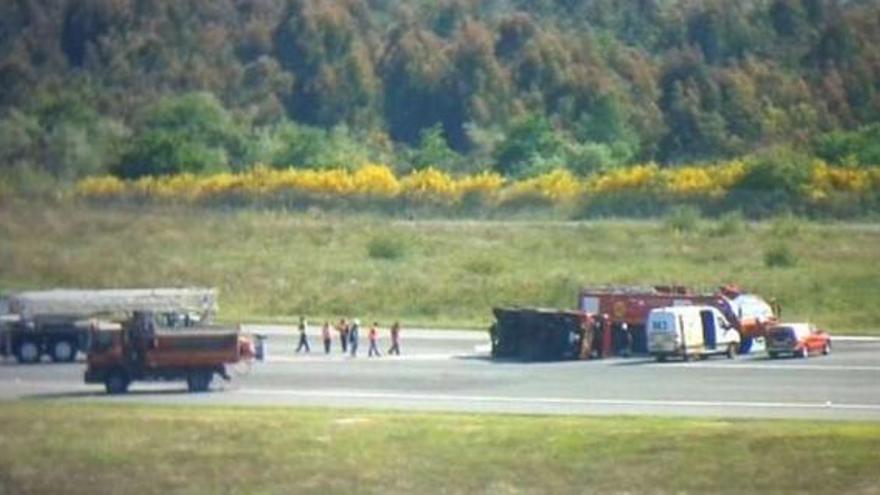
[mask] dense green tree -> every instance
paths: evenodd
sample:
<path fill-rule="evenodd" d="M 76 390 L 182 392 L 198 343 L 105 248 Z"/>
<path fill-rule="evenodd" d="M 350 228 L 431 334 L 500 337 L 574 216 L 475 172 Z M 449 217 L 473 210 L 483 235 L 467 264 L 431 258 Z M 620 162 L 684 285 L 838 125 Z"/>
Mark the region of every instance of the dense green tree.
<path fill-rule="evenodd" d="M 219 100 L 211 94 L 199 92 L 165 99 L 148 109 L 138 134 L 120 160 L 115 169 L 121 175 L 127 177 L 168 174 L 181 172 L 198 173 L 223 170 L 236 163 L 245 153 L 243 137 L 230 115 Z"/>
<path fill-rule="evenodd" d="M 420 142 L 417 148 L 413 150 L 412 156 L 410 161 L 413 168 L 417 170 L 432 167 L 447 171 L 455 172 L 459 167 L 462 157 L 450 148 L 444 135 L 442 126 L 438 125 L 422 130 Z"/>
<path fill-rule="evenodd" d="M 530 115 L 515 122 L 508 130 L 505 137 L 496 150 L 496 170 L 502 174 L 517 177 L 527 176 L 543 172 L 557 164 L 561 164 L 565 143 L 560 134 L 555 131 L 547 119 L 539 115 Z M 541 163 L 545 166 L 536 166 Z"/>
<path fill-rule="evenodd" d="M 880 124 L 873 124 L 854 131 L 835 131 L 817 138 L 814 148 L 817 154 L 824 159 L 835 164 L 854 164 L 876 166 L 880 166 Z"/>
<path fill-rule="evenodd" d="M 582 174 L 636 161 L 658 160 L 663 163 L 716 159 L 778 146 L 813 146 L 834 161 L 869 161 L 871 146 L 847 134 L 880 122 L 880 68 L 875 47 L 880 45 L 880 5 L 877 1 L 785 0 L 730 2 L 719 0 L 499 0 L 392 1 L 388 0 L 19 0 L 0 3 L 0 126 L 4 131 L 0 170 L 29 167 L 65 180 L 107 170 L 108 165 L 132 175 L 245 167 L 256 161 L 314 166 L 378 157 L 404 170 L 425 151 L 448 149 L 462 156 L 459 165 L 471 170 L 485 166 L 525 176 L 552 166 L 566 166 Z M 197 117 L 149 117 L 175 100 Z M 213 104 L 180 103 L 192 94 L 214 94 Z"/>

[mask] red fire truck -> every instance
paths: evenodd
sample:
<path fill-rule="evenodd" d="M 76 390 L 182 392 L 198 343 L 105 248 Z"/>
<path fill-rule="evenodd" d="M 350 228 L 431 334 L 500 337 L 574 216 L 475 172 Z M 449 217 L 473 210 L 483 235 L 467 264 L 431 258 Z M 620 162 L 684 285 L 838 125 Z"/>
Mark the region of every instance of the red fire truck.
<path fill-rule="evenodd" d="M 741 334 L 740 353 L 748 353 L 751 348 L 753 338 L 764 335 L 766 329 L 776 323 L 779 315 L 779 308 L 756 295 L 744 293 L 736 286 L 726 285 L 713 292 L 696 292 L 682 286 L 652 286 L 646 287 L 624 286 L 583 288 L 579 295 L 578 308 L 585 313 L 601 315 L 607 315 L 613 323 L 626 323 L 631 334 L 633 352 L 647 352 L 645 325 L 649 312 L 655 308 L 686 305 L 705 305 L 717 307 Z"/>

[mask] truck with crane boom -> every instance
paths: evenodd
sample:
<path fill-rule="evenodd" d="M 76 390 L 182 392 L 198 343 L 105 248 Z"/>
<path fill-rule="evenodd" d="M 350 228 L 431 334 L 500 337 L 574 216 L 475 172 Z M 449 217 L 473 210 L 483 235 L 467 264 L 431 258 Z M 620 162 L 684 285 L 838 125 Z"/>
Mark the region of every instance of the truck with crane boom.
<path fill-rule="evenodd" d="M 64 289 L 41 291 L 25 291 L 10 295 L 0 307 L 0 355 L 13 356 L 21 363 L 37 363 L 46 354 L 55 362 L 69 362 L 75 360 L 78 352 L 87 353 L 91 337 L 90 328 L 98 321 L 120 322 L 130 319 L 135 311 L 150 311 L 168 327 L 187 327 L 211 322 L 217 310 L 216 290 L 207 288 L 156 288 L 152 289 L 100 289 L 96 290 Z"/>

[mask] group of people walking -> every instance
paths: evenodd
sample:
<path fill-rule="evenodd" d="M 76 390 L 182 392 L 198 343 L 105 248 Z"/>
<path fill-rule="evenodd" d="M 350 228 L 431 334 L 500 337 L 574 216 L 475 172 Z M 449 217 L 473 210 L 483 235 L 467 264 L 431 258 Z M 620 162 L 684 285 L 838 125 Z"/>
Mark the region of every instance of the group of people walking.
<path fill-rule="evenodd" d="M 340 347 L 343 354 L 349 353 L 353 357 L 357 357 L 361 327 L 359 319 L 355 319 L 350 322 L 343 318 L 335 326 L 331 326 L 330 321 L 325 321 L 321 328 L 321 336 L 325 354 L 330 354 L 332 345 L 332 331 L 338 332 Z M 378 322 L 374 322 L 368 329 L 367 333 L 369 344 L 368 357 L 379 357 L 383 354 L 379 351 L 379 327 Z M 308 338 L 308 323 L 304 317 L 300 317 L 298 326 L 299 336 L 299 343 L 296 350 L 297 354 L 304 350 L 308 354 L 311 350 Z M 389 329 L 391 345 L 387 351 L 388 355 L 400 355 L 400 324 L 396 320 Z"/>

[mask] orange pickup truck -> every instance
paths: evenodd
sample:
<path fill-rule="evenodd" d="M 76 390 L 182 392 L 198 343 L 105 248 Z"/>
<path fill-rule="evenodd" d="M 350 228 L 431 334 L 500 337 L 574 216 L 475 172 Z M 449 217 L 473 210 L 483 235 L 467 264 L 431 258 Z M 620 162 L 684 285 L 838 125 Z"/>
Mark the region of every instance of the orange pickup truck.
<path fill-rule="evenodd" d="M 114 394 L 126 393 L 132 381 L 169 381 L 186 380 L 190 392 L 200 392 L 208 390 L 215 373 L 228 381 L 226 366 L 254 358 L 254 343 L 246 336 L 235 330 L 190 329 L 186 330 L 165 330 L 157 329 L 151 312 L 135 312 L 132 318 L 119 328 L 107 330 L 93 328 L 87 358 L 86 383 L 104 383 L 107 393 Z"/>

